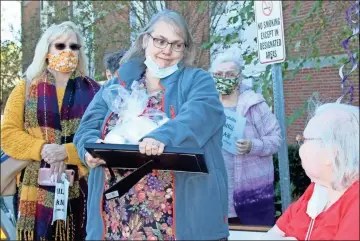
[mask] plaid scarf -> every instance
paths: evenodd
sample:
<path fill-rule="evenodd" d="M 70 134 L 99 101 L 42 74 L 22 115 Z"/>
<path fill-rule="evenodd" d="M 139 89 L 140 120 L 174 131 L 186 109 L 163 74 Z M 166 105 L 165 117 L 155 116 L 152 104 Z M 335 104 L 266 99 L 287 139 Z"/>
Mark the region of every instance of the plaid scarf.
<path fill-rule="evenodd" d="M 69 200 L 66 227 L 64 221 L 57 221 L 51 226 L 53 211 L 55 191 L 55 187 L 46 187 L 38 185 L 38 173 L 40 167 L 45 167 L 46 163 L 42 160 L 41 162 L 34 161 L 24 169 L 20 177 L 19 192 L 19 201 L 17 227 L 17 240 L 85 240 L 86 212 L 87 184 L 86 177 L 79 173 L 77 166 L 68 165 L 67 168 L 75 170 L 75 176 L 74 185 L 69 188 Z M 59 112 L 55 82 L 53 76 L 46 70 L 41 77 L 30 84 L 25 106 L 25 130 L 31 135 L 46 140 L 46 143 L 55 143 L 59 144 L 70 143 L 73 141 L 73 137 L 79 125 L 81 119 L 87 107 L 99 89 L 99 85 L 93 80 L 86 77 L 71 77 L 67 84 L 60 113 Z"/>

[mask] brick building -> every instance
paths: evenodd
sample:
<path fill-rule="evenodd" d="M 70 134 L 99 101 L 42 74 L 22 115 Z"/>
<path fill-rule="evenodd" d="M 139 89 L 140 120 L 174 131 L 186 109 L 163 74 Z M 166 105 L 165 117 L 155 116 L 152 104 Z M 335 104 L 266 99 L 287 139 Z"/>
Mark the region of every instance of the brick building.
<path fill-rule="evenodd" d="M 340 86 L 341 82 L 338 72 L 338 67 L 334 67 L 334 62 L 324 57 L 330 55 L 334 56 L 335 60 L 345 56 L 343 49 L 331 47 L 328 40 L 331 36 L 331 30 L 328 35 L 319 41 L 320 51 L 321 58 L 320 69 L 316 70 L 316 64 L 311 62 L 306 62 L 303 67 L 293 80 L 284 80 L 285 107 L 287 116 L 291 115 L 296 109 L 301 107 L 314 91 L 319 92 L 321 97 L 334 100 L 341 95 L 341 90 Z M 41 19 L 40 15 L 45 1 L 22 1 L 22 32 L 23 44 L 24 52 L 23 69 L 25 70 L 32 59 L 37 40 L 39 39 L 41 31 L 40 23 Z M 196 12 L 198 1 L 186 1 L 185 3 L 180 1 L 165 1 L 167 8 L 177 10 L 183 13 L 193 31 L 195 40 L 198 47 L 209 39 L 210 21 L 209 6 L 205 6 L 202 13 Z M 124 7 L 110 14 L 94 20 L 99 27 L 94 34 L 95 41 L 100 39 L 109 38 L 111 31 L 110 24 L 114 21 L 118 22 L 123 28 L 129 28 L 131 15 L 129 7 Z M 93 66 L 96 71 L 95 75 L 103 75 L 105 79 L 102 61 L 104 54 L 120 48 L 128 48 L 130 45 L 130 33 L 124 31 L 123 34 L 116 36 L 111 35 L 114 41 L 104 46 L 99 46 L 95 48 Z M 303 1 L 299 14 L 294 18 L 291 13 L 294 7 L 295 1 L 283 1 L 284 28 L 288 29 L 292 22 L 299 20 L 309 12 L 313 4 L 313 1 Z M 296 134 L 302 133 L 307 118 L 303 115 L 290 126 L 288 126 L 288 143 L 294 143 Z M 211 58 L 209 50 L 204 51 L 198 48 L 197 59 L 198 66 L 207 69 L 209 66 Z M 356 73 L 352 76 L 351 80 L 355 88 L 355 98 L 352 104 L 359 105 L 359 85 L 358 76 Z M 345 12 L 341 15 L 337 15 L 336 24 L 330 29 L 335 31 L 338 27 L 346 26 Z M 316 19 L 312 22 L 309 22 L 305 27 L 305 34 L 312 30 L 318 23 Z M 324 9 L 330 12 L 335 9 L 330 9 L 328 2 L 324 2 Z M 96 1 L 93 7 L 96 12 L 100 2 Z M 306 81 L 308 73 L 312 75 L 312 81 Z M 60 1 L 64 4 L 71 4 L 76 1 Z M 296 54 L 296 51 L 302 51 L 295 49 L 286 55 Z M 254 26 L 250 26 L 249 31 L 254 33 Z M 245 36 L 250 38 L 251 33 L 246 33 Z M 347 1 L 348 6 L 355 1 Z M 31 31 L 27 31 L 32 26 Z M 259 68 L 263 69 L 264 65 Z M 119 39 L 124 40 L 120 42 Z"/>
<path fill-rule="evenodd" d="M 341 84 L 341 80 L 339 74 L 339 67 L 334 67 L 334 63 L 339 59 L 346 56 L 345 51 L 340 47 L 342 43 L 338 42 L 338 47 L 332 45 L 330 39 L 332 36 L 332 32 L 344 27 L 346 24 L 345 12 L 342 14 L 336 14 L 332 26 L 319 42 L 319 46 L 320 56 L 322 56 L 320 64 L 321 68 L 317 71 L 315 63 L 309 62 L 305 63 L 301 71 L 295 75 L 295 78 L 291 80 L 284 80 L 285 109 L 287 117 L 297 109 L 301 107 L 305 101 L 309 99 L 313 92 L 319 92 L 321 98 L 325 101 L 334 101 L 342 95 Z M 310 10 L 313 5 L 313 1 L 303 1 L 302 7 L 299 14 L 296 18 L 292 17 L 291 12 L 295 3 L 294 1 L 283 1 L 284 28 L 289 27 L 292 22 L 297 21 L 305 16 Z M 292 125 L 288 126 L 287 130 L 289 143 L 295 143 L 295 136 L 302 133 L 306 123 L 307 116 L 302 116 L 295 121 Z M 359 77 L 358 70 L 350 79 L 355 88 L 353 104 L 359 106 Z M 314 25 L 318 25 L 318 20 L 314 19 L 313 21 L 306 24 L 304 33 L 305 35 L 312 31 Z M 323 1 L 323 7 L 329 15 L 335 11 L 330 5 L 329 1 Z M 349 7 L 356 1 L 344 1 L 345 6 Z M 308 73 L 312 76 L 311 81 L 307 81 Z M 296 50 L 294 50 L 288 54 L 297 54 Z M 335 59 L 324 57 L 332 55 Z M 285 38 L 286 40 L 286 31 Z"/>

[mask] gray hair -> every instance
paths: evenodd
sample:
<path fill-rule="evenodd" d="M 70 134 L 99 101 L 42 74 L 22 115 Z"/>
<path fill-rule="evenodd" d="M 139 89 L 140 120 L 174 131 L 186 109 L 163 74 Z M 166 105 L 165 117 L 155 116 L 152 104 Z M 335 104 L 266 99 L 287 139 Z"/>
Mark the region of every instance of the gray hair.
<path fill-rule="evenodd" d="M 332 150 L 332 154 L 331 161 L 333 170 L 335 175 L 331 185 L 336 190 L 341 190 L 347 188 L 352 185 L 355 181 L 359 179 L 359 107 L 337 102 L 335 103 L 317 104 L 314 109 L 313 116 L 317 116 L 325 113 L 337 111 L 343 112 L 343 115 L 335 115 L 327 120 L 323 127 L 324 129 L 323 133 L 318 136 L 321 138 L 325 148 Z"/>
<path fill-rule="evenodd" d="M 240 58 L 236 56 L 238 55 L 233 52 L 228 51 L 228 52 L 217 55 L 217 56 L 213 62 L 212 61 L 211 67 L 208 71 L 213 72 L 218 65 L 223 63 L 230 62 L 234 63 L 238 71 L 241 72 L 241 71 L 243 67 L 243 62 L 241 58 Z"/>
<path fill-rule="evenodd" d="M 184 64 L 188 66 L 192 66 L 195 58 L 195 48 L 193 39 L 186 22 L 184 18 L 177 11 L 169 10 L 165 9 L 165 10 L 159 12 L 152 17 L 150 21 L 140 32 L 138 36 L 135 41 L 134 45 L 130 48 L 122 59 L 121 58 L 120 65 L 131 59 L 136 57 L 140 57 L 145 62 L 145 50 L 143 47 L 143 39 L 145 35 L 153 32 L 155 24 L 159 22 L 159 21 L 163 21 L 172 25 L 177 33 L 184 39 L 184 43 L 186 47 L 184 51 Z"/>

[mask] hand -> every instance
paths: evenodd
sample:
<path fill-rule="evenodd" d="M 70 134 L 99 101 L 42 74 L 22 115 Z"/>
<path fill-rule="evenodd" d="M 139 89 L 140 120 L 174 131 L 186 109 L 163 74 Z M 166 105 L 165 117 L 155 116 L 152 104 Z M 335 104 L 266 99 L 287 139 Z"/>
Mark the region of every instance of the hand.
<path fill-rule="evenodd" d="M 90 153 L 86 152 L 85 157 L 85 161 L 90 168 L 94 168 L 100 165 L 105 164 L 107 163 L 103 160 L 99 158 L 94 158 Z"/>
<path fill-rule="evenodd" d="M 242 155 L 250 153 L 252 146 L 252 142 L 249 140 L 247 140 L 241 139 L 237 141 L 236 146 L 236 147 L 238 154 Z"/>
<path fill-rule="evenodd" d="M 61 174 L 65 172 L 66 168 L 66 164 L 63 162 L 55 162 L 51 164 L 50 163 L 51 174 L 55 174 L 56 177 L 57 175 L 57 180 L 59 180 L 59 176 L 61 176 Z"/>
<path fill-rule="evenodd" d="M 49 164 L 51 164 L 57 162 L 62 162 L 68 157 L 66 149 L 63 145 L 53 144 L 45 144 L 42 149 L 41 152 L 42 159 Z"/>
<path fill-rule="evenodd" d="M 152 155 L 160 155 L 162 154 L 164 150 L 165 144 L 152 138 L 144 138 L 142 142 L 139 143 L 139 150 L 141 154 L 145 154 L 149 156 Z"/>

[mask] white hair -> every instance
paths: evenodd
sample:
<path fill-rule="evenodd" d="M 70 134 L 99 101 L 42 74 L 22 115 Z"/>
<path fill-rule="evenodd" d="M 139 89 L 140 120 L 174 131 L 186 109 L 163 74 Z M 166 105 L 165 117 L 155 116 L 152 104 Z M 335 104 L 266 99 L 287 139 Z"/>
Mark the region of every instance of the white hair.
<path fill-rule="evenodd" d="M 143 46 L 143 39 L 145 35 L 154 32 L 154 27 L 159 21 L 163 21 L 173 26 L 175 31 L 184 39 L 184 43 L 186 47 L 184 51 L 184 63 L 188 66 L 192 66 L 195 58 L 195 48 L 193 39 L 189 29 L 184 18 L 178 12 L 171 10 L 166 9 L 166 10 L 161 11 L 156 14 L 152 17 L 150 21 L 142 30 L 139 34 L 135 41 L 134 45 L 130 48 L 121 60 L 120 64 L 124 63 L 129 60 L 136 57 L 140 57 L 142 61 L 145 60 L 145 50 Z"/>
<path fill-rule="evenodd" d="M 234 53 L 233 51 L 229 51 L 218 55 L 217 56 L 213 62 L 212 61 L 211 67 L 209 71 L 212 72 L 213 72 L 218 65 L 224 63 L 230 62 L 234 63 L 238 71 L 241 72 L 241 70 L 243 66 L 243 62 L 242 60 L 237 53 Z"/>
<path fill-rule="evenodd" d="M 325 148 L 331 150 L 332 155 L 331 160 L 333 170 L 335 175 L 331 185 L 336 190 L 342 190 L 352 185 L 355 181 L 359 179 L 359 107 L 336 102 L 337 103 L 328 103 L 317 106 L 314 110 L 314 117 L 325 113 L 332 112 L 341 113 L 329 116 L 322 129 L 323 130 L 319 137 L 321 138 Z"/>
<path fill-rule="evenodd" d="M 57 25 L 55 24 L 49 27 L 42 35 L 36 46 L 35 51 L 34 57 L 32 62 L 27 69 L 25 73 L 25 77 L 28 84 L 29 84 L 36 78 L 40 76 L 47 67 L 47 56 L 51 43 L 58 38 L 64 35 L 68 35 L 72 33 L 76 33 L 78 43 L 82 46 L 79 51 L 79 59 L 76 71 L 82 72 L 86 75 L 88 74 L 87 61 L 87 59 L 84 48 L 85 48 L 85 43 L 81 33 L 77 26 L 71 21 L 67 21 Z"/>

